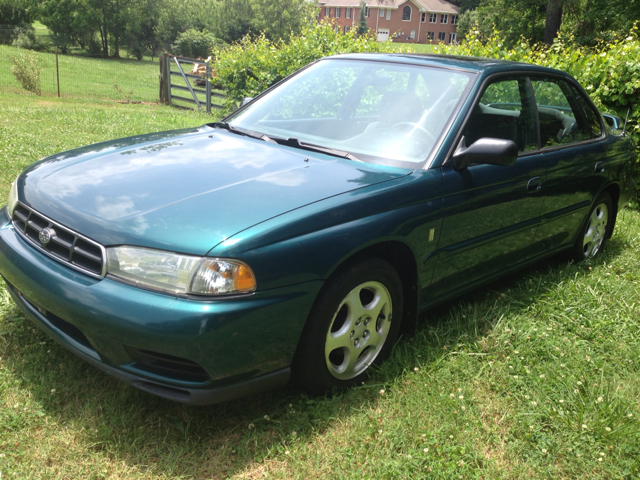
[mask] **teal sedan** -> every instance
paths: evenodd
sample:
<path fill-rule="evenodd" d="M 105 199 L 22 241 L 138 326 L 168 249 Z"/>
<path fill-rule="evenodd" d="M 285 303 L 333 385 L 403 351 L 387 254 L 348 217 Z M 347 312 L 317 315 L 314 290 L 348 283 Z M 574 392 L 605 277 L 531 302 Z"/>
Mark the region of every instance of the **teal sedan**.
<path fill-rule="evenodd" d="M 0 217 L 0 272 L 15 302 L 31 320 L 78 357 L 137 388 L 188 405 L 220 402 L 283 385 L 291 380 L 314 395 L 343 390 L 362 382 L 372 368 L 388 356 L 399 334 L 413 332 L 419 315 L 430 307 L 556 253 L 564 252 L 577 261 L 598 256 L 613 231 L 616 217 L 634 190 L 634 146 L 618 117 L 600 114 L 578 82 L 563 72 L 521 63 L 437 55 L 351 54 L 317 60 L 243 105 L 222 121 L 192 129 L 149 134 L 96 144 L 53 155 L 31 165 L 16 178 Z"/>

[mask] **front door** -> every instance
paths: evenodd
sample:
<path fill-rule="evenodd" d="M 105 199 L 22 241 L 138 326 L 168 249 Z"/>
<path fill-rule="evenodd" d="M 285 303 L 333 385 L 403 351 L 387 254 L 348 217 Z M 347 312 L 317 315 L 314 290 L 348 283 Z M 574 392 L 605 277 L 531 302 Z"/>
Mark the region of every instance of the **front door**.
<path fill-rule="evenodd" d="M 519 153 L 516 163 L 510 166 L 484 165 L 471 165 L 461 170 L 454 170 L 451 160 L 441 167 L 444 183 L 444 217 L 439 245 L 439 255 L 432 283 L 428 290 L 427 302 L 435 301 L 454 294 L 461 289 L 472 286 L 497 273 L 523 262 L 536 254 L 531 248 L 539 221 L 542 207 L 541 189 L 545 179 L 545 163 L 538 147 L 533 99 L 527 78 L 518 76 L 497 79 L 488 85 L 464 126 L 462 140 L 467 146 L 484 137 L 512 140 L 517 144 Z"/>

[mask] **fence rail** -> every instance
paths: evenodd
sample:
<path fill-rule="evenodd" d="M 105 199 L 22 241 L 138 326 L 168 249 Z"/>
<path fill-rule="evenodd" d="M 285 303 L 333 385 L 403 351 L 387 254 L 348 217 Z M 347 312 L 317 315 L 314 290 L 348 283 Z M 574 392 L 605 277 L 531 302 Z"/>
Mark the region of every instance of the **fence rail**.
<path fill-rule="evenodd" d="M 171 55 L 163 55 L 160 59 L 161 80 L 160 85 L 160 102 L 182 106 L 184 102 L 190 106 L 194 105 L 200 110 L 204 109 L 207 113 L 211 113 L 213 109 L 223 109 L 222 103 L 214 100 L 224 100 L 225 96 L 223 92 L 214 90 L 212 83 L 212 72 L 211 65 L 208 61 Z M 185 71 L 187 65 L 191 68 L 191 72 Z M 188 95 L 181 93 L 186 91 Z"/>

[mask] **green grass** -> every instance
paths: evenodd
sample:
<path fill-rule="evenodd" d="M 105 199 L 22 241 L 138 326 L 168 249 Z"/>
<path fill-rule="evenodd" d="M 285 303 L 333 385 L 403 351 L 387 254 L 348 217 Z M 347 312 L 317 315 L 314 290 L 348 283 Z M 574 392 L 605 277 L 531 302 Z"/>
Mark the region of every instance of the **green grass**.
<path fill-rule="evenodd" d="M 121 101 L 134 101 L 157 102 L 159 95 L 159 65 L 157 60 L 153 62 L 149 60 L 109 59 L 92 58 L 68 55 L 58 55 L 61 97 L 70 98 L 83 98 L 106 99 Z M 0 92 L 15 93 L 26 93 L 14 77 L 11 70 L 12 61 L 11 56 L 16 56 L 21 50 L 11 46 L 0 46 Z M 43 96 L 57 96 L 56 57 L 54 53 L 37 53 L 41 66 L 41 80 Z M 118 85 L 125 94 L 120 94 L 113 84 Z"/>
<path fill-rule="evenodd" d="M 631 479 L 640 477 L 640 314 L 640 213 L 625 209 L 619 217 L 616 231 L 599 260 L 577 264 L 554 258 L 428 313 L 414 338 L 401 340 L 384 366 L 362 387 L 332 398 L 310 398 L 291 387 L 221 405 L 197 408 L 184 406 L 150 396 L 125 385 L 87 365 L 56 344 L 21 314 L 0 285 L 0 469 L 3 478 L 155 479 L 160 478 L 352 478 Z M 0 93 L 0 198 L 6 198 L 9 183 L 27 163 L 56 151 L 117 136 L 201 124 L 211 117 L 156 105 L 95 104 L 33 97 Z"/>

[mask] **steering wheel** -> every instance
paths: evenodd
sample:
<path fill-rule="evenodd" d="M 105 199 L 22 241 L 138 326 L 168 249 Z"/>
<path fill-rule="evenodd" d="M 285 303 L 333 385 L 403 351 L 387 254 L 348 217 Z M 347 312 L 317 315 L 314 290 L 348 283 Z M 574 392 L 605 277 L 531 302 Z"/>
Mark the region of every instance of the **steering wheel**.
<path fill-rule="evenodd" d="M 395 123 L 390 127 L 392 128 L 401 128 L 407 126 L 411 127 L 414 130 L 418 129 L 425 133 L 427 136 L 431 141 L 435 141 L 433 134 L 420 125 L 419 124 L 407 121 L 403 121 Z"/>

